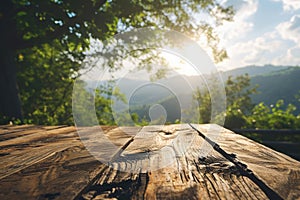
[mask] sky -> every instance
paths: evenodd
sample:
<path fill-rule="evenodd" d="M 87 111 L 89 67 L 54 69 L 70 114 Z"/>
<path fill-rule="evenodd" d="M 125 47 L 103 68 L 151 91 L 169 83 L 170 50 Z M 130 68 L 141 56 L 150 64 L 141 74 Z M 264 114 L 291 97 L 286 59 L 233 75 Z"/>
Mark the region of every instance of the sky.
<path fill-rule="evenodd" d="M 225 22 L 222 26 L 216 28 L 220 41 L 220 46 L 226 49 L 229 57 L 220 63 L 215 63 L 217 71 L 225 71 L 241 67 L 252 65 L 262 66 L 270 64 L 274 65 L 293 66 L 300 66 L 300 0 L 218 0 L 225 5 L 232 5 L 236 11 L 233 22 Z M 164 55 L 172 67 L 176 68 L 175 72 L 187 75 L 198 75 L 199 73 L 195 72 L 195 68 L 183 60 L 172 55 Z M 116 77 L 132 74 L 123 70 L 116 73 Z M 144 77 L 139 74 L 133 74 L 131 77 L 139 78 Z M 202 49 L 206 50 L 205 45 Z M 201 45 L 201 41 L 197 42 Z M 100 74 L 95 72 L 92 74 Z M 127 63 L 127 66 L 132 65 Z M 207 52 L 209 56 L 209 51 L 205 51 Z"/>
<path fill-rule="evenodd" d="M 216 30 L 220 38 L 220 46 L 224 47 L 227 51 L 229 58 L 220 63 L 216 64 L 218 69 L 223 70 L 227 70 L 250 65 L 263 65 L 268 64 L 290 66 L 300 65 L 300 0 L 224 0 L 221 2 L 227 5 L 232 5 L 236 11 L 233 22 L 227 22 Z"/>

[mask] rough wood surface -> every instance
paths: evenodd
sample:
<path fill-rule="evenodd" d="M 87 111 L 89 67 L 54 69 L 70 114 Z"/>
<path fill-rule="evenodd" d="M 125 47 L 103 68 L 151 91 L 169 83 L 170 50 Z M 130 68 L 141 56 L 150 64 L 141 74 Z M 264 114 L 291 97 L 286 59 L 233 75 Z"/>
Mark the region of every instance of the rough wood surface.
<path fill-rule="evenodd" d="M 279 199 L 300 199 L 300 163 L 289 157 L 216 125 L 196 125 L 182 124 L 178 125 L 135 127 L 102 127 L 105 138 L 98 134 L 99 127 L 93 127 L 81 132 L 79 137 L 74 127 L 59 126 L 55 127 L 37 126 L 0 126 L 0 199 L 152 199 Z M 101 163 L 95 158 L 105 158 L 106 162 Z M 107 145 L 106 141 L 110 141 L 112 145 Z"/>
<path fill-rule="evenodd" d="M 284 154 L 275 151 L 269 148 L 244 137 L 240 135 L 223 128 L 222 133 L 219 138 L 217 143 L 227 152 L 235 155 L 238 160 L 243 163 L 258 177 L 262 180 L 272 189 L 285 199 L 300 199 L 300 162 L 297 161 Z M 217 126 L 215 125 L 195 125 L 199 130 L 205 134 L 207 134 L 207 130 L 212 126 Z"/>
<path fill-rule="evenodd" d="M 267 197 L 263 191 L 248 178 L 243 176 L 234 164 L 230 162 L 214 150 L 207 152 L 205 148 L 210 145 L 203 138 L 199 137 L 197 132 L 192 130 L 190 126 L 186 125 L 173 125 L 164 127 L 156 126 L 148 126 L 136 135 L 133 142 L 126 148 L 117 160 L 113 163 L 114 167 L 108 167 L 105 171 L 81 197 L 83 199 L 108 199 L 115 198 L 119 199 L 123 197 L 134 199 L 139 199 L 143 198 L 150 199 L 244 199 L 266 199 Z"/>
<path fill-rule="evenodd" d="M 1 159 L 0 183 L 1 190 L 0 195 L 1 199 L 74 199 L 89 183 L 105 166 L 93 157 L 85 148 L 79 139 L 74 127 L 62 128 L 40 133 L 37 126 L 37 132 L 28 137 L 28 135 L 12 140 L 16 141 L 16 145 L 13 145 L 11 140 L 3 141 L 2 146 L 7 148 L 1 150 L 7 155 L 2 154 Z M 109 135 L 110 127 L 102 127 Z M 117 131 L 120 138 L 124 138 L 121 131 Z M 110 155 L 114 152 L 108 152 Z M 24 143 L 21 142 L 23 137 Z"/>

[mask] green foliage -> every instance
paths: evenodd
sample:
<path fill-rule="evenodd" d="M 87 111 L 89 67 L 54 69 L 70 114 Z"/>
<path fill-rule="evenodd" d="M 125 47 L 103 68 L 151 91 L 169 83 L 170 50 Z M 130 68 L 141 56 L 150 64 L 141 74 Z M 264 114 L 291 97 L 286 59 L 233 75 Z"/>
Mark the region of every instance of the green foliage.
<path fill-rule="evenodd" d="M 250 95 L 256 92 L 256 87 L 250 87 L 250 78 L 247 74 L 245 75 L 238 76 L 234 78 L 230 77 L 227 79 L 225 87 L 227 100 L 227 106 L 225 122 L 224 126 L 230 128 L 240 128 L 246 124 L 246 120 L 245 113 L 249 113 L 253 106 L 251 100 Z M 201 123 L 211 123 L 211 112 L 212 108 L 211 99 L 211 95 L 216 91 L 209 91 L 205 89 L 200 90 L 201 89 L 197 88 L 193 95 L 194 103 L 188 114 L 197 117 L 198 113 L 198 119 L 192 119 L 192 122 Z"/>
<path fill-rule="evenodd" d="M 240 128 L 244 126 L 245 126 L 247 120 L 246 119 L 246 114 L 249 114 L 254 105 L 252 103 L 251 99 L 251 95 L 256 93 L 256 88 L 258 87 L 250 87 L 250 78 L 248 74 L 244 74 L 246 75 L 241 75 L 234 78 L 234 79 L 230 76 L 229 76 L 225 86 L 227 101 L 227 106 L 225 122 L 224 126 L 228 128 Z"/>
<path fill-rule="evenodd" d="M 116 101 L 121 101 L 125 103 L 127 102 L 125 95 L 121 93 L 120 92 L 118 88 L 113 88 L 112 82 L 111 82 L 106 85 L 101 85 L 98 90 L 97 88 L 96 90 L 95 97 L 95 108 L 97 117 L 100 125 L 115 125 L 116 123 L 115 119 L 114 118 L 112 110 L 112 106 L 115 102 Z"/>
<path fill-rule="evenodd" d="M 241 75 L 234 78 L 234 79 L 230 76 L 229 76 L 225 86 L 227 102 L 228 107 L 237 108 L 238 108 L 243 112 L 247 113 L 251 110 L 253 106 L 250 95 L 255 94 L 256 92 L 257 86 L 255 87 L 249 87 L 251 86 L 250 82 L 250 78 L 248 74 L 244 74 L 246 75 Z"/>
<path fill-rule="evenodd" d="M 247 121 L 247 118 L 245 114 L 243 113 L 238 104 L 240 103 L 238 102 L 234 102 L 232 106 L 227 107 L 226 112 L 225 124 L 223 125 L 227 128 L 236 129 L 238 129 L 246 125 Z"/>
<path fill-rule="evenodd" d="M 191 115 L 195 115 L 193 116 L 198 117 L 199 122 L 202 123 L 209 123 L 211 119 L 211 98 L 209 92 L 206 90 L 202 91 L 198 88 L 197 88 L 193 95 L 193 98 L 196 103 L 193 105 L 197 108 L 195 109 L 191 109 L 192 111 L 197 113 L 188 113 Z"/>
<path fill-rule="evenodd" d="M 284 101 L 279 99 L 275 105 L 268 106 L 263 103 L 261 103 L 255 106 L 252 111 L 251 115 L 249 115 L 247 119 L 248 123 L 246 127 L 250 128 L 263 129 L 293 129 L 300 128 L 300 116 L 295 116 L 293 113 L 296 109 L 295 105 L 289 104 L 285 110 L 284 108 Z"/>
<path fill-rule="evenodd" d="M 255 106 L 252 104 L 250 96 L 256 93 L 256 87 L 250 87 L 250 79 L 247 74 L 243 76 L 238 76 L 235 78 L 229 77 L 226 83 L 227 105 L 225 122 L 224 126 L 231 129 L 249 128 L 254 129 L 300 129 L 300 115 L 296 116 L 295 114 L 296 107 L 292 104 L 284 105 L 284 100 L 277 100 L 277 104 L 268 106 L 262 102 Z M 194 93 L 194 100 L 198 102 L 198 107 L 196 107 L 195 111 L 200 113 L 200 118 L 199 123 L 210 123 L 211 106 L 210 97 L 208 91 L 200 91 L 198 88 Z M 296 99 L 299 100 L 300 92 L 299 90 L 299 94 L 295 95 Z"/>
<path fill-rule="evenodd" d="M 251 77 L 252 81 L 251 79 L 252 84 L 258 84 L 259 86 L 258 90 L 258 94 L 252 96 L 252 100 L 257 104 L 263 101 L 267 105 L 276 104 L 277 100 L 281 99 L 284 100 L 286 107 L 290 103 L 294 105 L 299 108 L 300 108 L 300 102 L 295 98 L 295 94 L 297 94 L 300 89 L 300 67 L 293 67 L 285 66 L 284 69 L 279 70 L 274 72 L 263 75 Z M 300 109 L 297 110 L 293 113 L 298 114 L 300 113 Z"/>
<path fill-rule="evenodd" d="M 1 30 L 7 30 L 1 37 L 8 41 L 4 43 L 3 49 L 8 49 L 14 58 L 17 69 L 17 81 L 19 94 L 22 104 L 22 111 L 25 121 L 29 123 L 53 125 L 58 124 L 72 124 L 71 98 L 72 86 L 82 63 L 85 58 L 84 52 L 89 48 L 91 38 L 105 41 L 118 33 L 141 27 L 155 27 L 175 30 L 195 38 L 205 33 L 208 44 L 211 48 L 216 61 L 220 61 L 226 57 L 226 52 L 218 47 L 218 39 L 213 27 L 231 19 L 234 13 L 232 7 L 222 7 L 217 0 L 208 1 L 198 0 L 193 0 L 171 2 L 159 1 L 133 1 L 127 0 L 109 1 L 101 0 L 97 1 L 91 0 L 84 1 L 60 0 L 33 0 L 29 1 L 25 0 L 18 1 L 4 0 L 0 9 L 0 22 Z M 111 118 L 102 114 L 110 111 L 106 106 L 97 106 L 101 111 L 103 118 L 102 124 L 112 124 Z M 209 20 L 205 21 L 195 19 L 193 13 L 200 13 L 206 16 Z M 100 98 L 101 94 L 98 94 L 96 103 L 100 105 L 108 105 L 108 101 Z M 2 63 L 10 63 L 11 59 Z M 13 66 L 4 66 L 8 68 Z M 159 74 L 163 74 L 162 70 Z"/>
<path fill-rule="evenodd" d="M 74 85 L 73 100 L 72 102 L 73 106 L 73 116 L 76 122 L 77 127 L 78 126 L 93 126 L 98 125 L 98 121 L 93 112 L 95 108 L 94 97 L 92 93 L 87 90 L 87 86 L 85 82 L 80 80 L 77 80 L 76 84 Z"/>
<path fill-rule="evenodd" d="M 24 117 L 28 122 L 32 122 L 36 124 L 44 124 L 48 125 L 59 124 L 72 124 L 72 109 L 71 101 L 74 79 L 76 76 L 76 72 L 80 67 L 80 62 L 77 60 L 67 59 L 65 54 L 69 51 L 68 47 L 62 46 L 59 41 L 55 40 L 50 44 L 46 44 L 22 51 L 18 56 L 23 58 L 17 63 L 18 71 L 18 82 Z"/>
<path fill-rule="evenodd" d="M 95 91 L 90 88 L 88 88 L 86 83 L 82 81 L 77 81 L 74 87 L 73 100 L 73 104 L 74 116 L 76 120 L 78 126 L 82 126 L 105 125 L 115 125 L 123 122 L 115 120 L 112 110 L 112 105 L 117 101 L 121 101 L 126 103 L 126 97 L 120 93 L 119 89 L 113 87 L 113 82 L 108 82 L 107 84 L 98 86 Z M 125 118 L 122 119 L 126 122 Z M 126 117 L 129 119 L 129 116 Z"/>

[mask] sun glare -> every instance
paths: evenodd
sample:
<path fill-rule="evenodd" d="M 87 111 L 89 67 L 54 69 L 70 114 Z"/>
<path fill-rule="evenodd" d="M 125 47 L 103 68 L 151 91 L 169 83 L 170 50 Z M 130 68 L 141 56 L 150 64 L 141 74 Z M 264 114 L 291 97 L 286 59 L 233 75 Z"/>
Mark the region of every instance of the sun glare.
<path fill-rule="evenodd" d="M 171 53 L 165 52 L 163 52 L 162 55 L 166 60 L 169 66 L 173 70 L 180 74 L 189 76 L 198 75 L 198 73 L 194 67 L 182 58 L 181 58 L 178 56 Z"/>

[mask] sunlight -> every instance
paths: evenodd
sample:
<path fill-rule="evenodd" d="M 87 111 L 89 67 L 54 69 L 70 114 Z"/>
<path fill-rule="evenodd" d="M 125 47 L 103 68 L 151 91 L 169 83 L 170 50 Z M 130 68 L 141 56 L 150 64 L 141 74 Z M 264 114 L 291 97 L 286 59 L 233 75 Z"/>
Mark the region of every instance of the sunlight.
<path fill-rule="evenodd" d="M 192 76 L 202 74 L 208 74 L 216 71 L 216 69 L 212 60 L 212 55 L 209 55 L 210 52 L 208 50 L 203 44 L 205 40 L 200 38 L 198 42 L 197 43 L 191 42 L 186 43 L 182 46 L 180 48 L 181 55 L 180 56 L 175 53 L 172 53 L 172 51 L 162 51 L 161 54 L 167 61 L 170 67 L 178 73 L 183 75 Z"/>
<path fill-rule="evenodd" d="M 178 73 L 180 74 L 189 76 L 198 75 L 198 73 L 196 69 L 190 64 L 183 59 L 176 55 L 172 54 L 168 52 L 162 52 L 162 55 L 166 60 L 169 66 Z"/>

